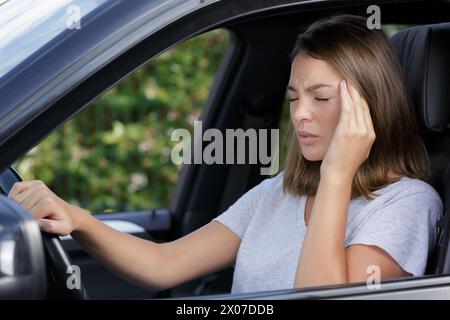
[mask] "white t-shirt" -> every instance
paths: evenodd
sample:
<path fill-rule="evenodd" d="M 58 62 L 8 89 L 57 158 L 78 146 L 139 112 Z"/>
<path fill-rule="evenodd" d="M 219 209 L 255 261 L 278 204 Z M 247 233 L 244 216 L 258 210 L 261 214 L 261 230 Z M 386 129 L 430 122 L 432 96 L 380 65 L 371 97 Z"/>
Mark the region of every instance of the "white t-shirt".
<path fill-rule="evenodd" d="M 250 190 L 224 212 L 214 219 L 223 224 L 240 237 L 241 241 L 235 265 L 232 289 L 232 293 L 240 293 L 293 288 L 300 253 L 307 228 L 304 221 L 304 212 L 306 196 L 296 197 L 283 193 L 283 172 L 274 177 L 265 180 Z M 403 177 L 400 180 L 376 191 L 377 198 L 370 201 L 361 196 L 350 200 L 345 241 L 345 245 L 360 244 L 378 246 L 387 252 L 405 271 L 417 276 L 424 274 L 428 256 L 436 241 L 437 223 L 443 212 L 443 205 L 440 197 L 433 187 L 421 180 Z"/>

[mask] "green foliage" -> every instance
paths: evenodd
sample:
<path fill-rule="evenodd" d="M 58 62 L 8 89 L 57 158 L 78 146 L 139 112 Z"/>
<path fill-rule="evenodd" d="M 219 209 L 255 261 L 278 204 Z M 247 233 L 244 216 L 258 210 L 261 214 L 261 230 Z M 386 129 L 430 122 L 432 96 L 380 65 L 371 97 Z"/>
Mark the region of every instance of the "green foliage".
<path fill-rule="evenodd" d="M 14 166 L 25 179 L 41 179 L 58 195 L 71 203 L 95 212 L 140 210 L 167 206 L 170 195 L 177 180 L 180 168 L 172 163 L 170 156 L 172 148 L 177 142 L 171 142 L 170 133 L 174 128 L 185 128 L 192 131 L 193 122 L 199 118 L 223 54 L 230 41 L 228 32 L 224 30 L 216 30 L 189 40 L 157 57 L 105 94 L 101 98 L 71 120 L 63 125 L 21 159 Z"/>
<path fill-rule="evenodd" d="M 396 33 L 406 28 L 414 27 L 412 26 L 414 25 L 396 24 L 384 24 L 383 26 L 382 24 L 382 29 L 389 38 L 393 36 Z"/>

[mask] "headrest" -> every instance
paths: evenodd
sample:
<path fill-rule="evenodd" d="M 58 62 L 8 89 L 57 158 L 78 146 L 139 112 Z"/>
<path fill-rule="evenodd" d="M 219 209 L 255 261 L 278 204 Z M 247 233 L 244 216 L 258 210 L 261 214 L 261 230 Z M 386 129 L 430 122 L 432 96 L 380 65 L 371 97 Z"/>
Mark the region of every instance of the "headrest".
<path fill-rule="evenodd" d="M 397 33 L 391 38 L 391 42 L 397 54 L 401 66 L 405 75 L 409 90 L 412 96 L 415 110 L 418 115 L 422 118 L 425 125 L 429 130 L 436 131 L 442 131 L 450 127 L 450 23 L 437 24 L 418 26 L 403 30 Z"/>

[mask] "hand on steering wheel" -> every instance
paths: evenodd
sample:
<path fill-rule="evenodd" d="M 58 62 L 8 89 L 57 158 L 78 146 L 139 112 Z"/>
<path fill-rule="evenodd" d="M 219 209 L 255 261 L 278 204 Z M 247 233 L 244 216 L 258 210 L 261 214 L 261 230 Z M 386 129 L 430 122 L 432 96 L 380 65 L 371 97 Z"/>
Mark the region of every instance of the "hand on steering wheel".
<path fill-rule="evenodd" d="M 74 268 L 69 257 L 63 248 L 58 235 L 65 235 L 71 233 L 74 228 L 74 222 L 71 216 L 70 205 L 58 197 L 41 181 L 30 181 L 20 182 L 20 178 L 17 173 L 10 171 L 8 173 L 4 172 L 0 177 L 1 182 L 2 188 L 6 193 L 9 187 L 10 189 L 8 196 L 16 201 L 30 213 L 38 222 L 42 231 L 42 238 L 47 259 L 50 269 L 50 273 L 64 298 L 83 300 L 88 298 L 80 278 L 79 286 L 71 286 L 69 282 Z M 15 180 L 14 184 L 11 189 L 11 180 Z"/>

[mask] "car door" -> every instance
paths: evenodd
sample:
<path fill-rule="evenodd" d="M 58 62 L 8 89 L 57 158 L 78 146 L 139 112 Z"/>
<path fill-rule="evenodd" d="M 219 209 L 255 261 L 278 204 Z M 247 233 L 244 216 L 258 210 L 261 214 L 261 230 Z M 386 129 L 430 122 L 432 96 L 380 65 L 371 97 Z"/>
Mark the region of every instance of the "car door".
<path fill-rule="evenodd" d="M 308 300 L 312 299 L 351 300 L 450 300 L 450 277 L 447 275 L 434 275 L 430 276 L 409 278 L 395 279 L 387 281 L 383 281 L 377 285 L 371 282 L 365 283 L 356 283 L 348 285 L 330 286 L 322 286 L 298 289 L 281 290 L 242 294 L 226 295 L 206 295 L 196 299 L 219 300 L 237 299 L 248 300 Z"/>
<path fill-rule="evenodd" d="M 60 237 L 64 250 L 69 254 L 72 264 L 78 267 L 81 272 L 81 277 L 90 298 L 95 299 L 112 299 L 116 298 L 127 299 L 150 298 L 159 296 L 157 292 L 134 286 L 113 274 L 107 269 L 98 264 L 95 259 L 91 257 L 69 236 Z M 172 225 L 171 214 L 168 209 L 155 209 L 136 212 L 101 214 L 96 215 L 97 218 L 116 230 L 141 238 L 157 242 L 164 241 L 169 241 L 169 233 Z M 6 196 L 16 182 L 22 181 L 21 177 L 13 167 L 7 169 L 0 174 L 0 192 Z"/>
<path fill-rule="evenodd" d="M 225 52 L 230 44 L 229 31 L 219 29 L 193 38 L 164 53 L 136 71 L 107 92 L 95 102 L 73 117 L 49 135 L 25 155 L 19 158 L 13 166 L 25 180 L 42 180 L 56 194 L 70 203 L 85 208 L 106 224 L 119 231 L 144 239 L 156 242 L 167 242 L 175 238 L 174 229 L 175 223 L 173 213 L 169 208 L 169 200 L 174 191 L 182 165 L 173 163 L 171 152 L 176 142 L 171 140 L 171 131 L 192 129 L 192 122 L 199 118 Z M 165 297 L 170 292 L 155 292 L 129 283 L 102 266 L 69 236 L 61 237 L 63 247 L 71 258 L 74 265 L 78 266 L 89 297 L 95 299 L 131 299 Z M 180 293 L 189 295 L 202 290 L 201 282 L 195 281 L 176 290 Z M 11 168 L 4 173 L 5 178 L 4 189 L 8 190 L 14 181 L 21 179 L 15 170 Z M 198 50 L 212 44 L 213 50 Z"/>
<path fill-rule="evenodd" d="M 148 181 L 148 172 L 141 172 L 152 167 L 152 160 L 143 156 L 138 157 L 141 163 L 128 163 L 123 161 L 113 167 L 112 156 L 88 160 L 84 168 L 85 176 L 74 177 L 74 172 L 81 172 L 80 167 L 71 170 L 71 161 L 80 156 L 79 151 L 84 152 L 87 148 L 96 149 L 99 144 L 92 136 L 101 135 L 105 145 L 113 145 L 117 134 L 120 136 L 123 130 L 130 134 L 125 137 L 132 139 L 137 135 L 142 139 L 137 146 L 128 141 L 119 141 L 120 146 L 116 145 L 117 149 L 125 146 L 118 158 L 134 157 L 128 153 L 127 145 L 136 146 L 135 150 L 142 151 L 155 150 L 163 154 L 167 163 L 170 159 L 170 144 L 160 148 L 158 138 L 163 138 L 170 143 L 170 136 L 166 134 L 169 127 L 164 127 L 164 123 L 174 119 L 177 126 L 184 126 L 180 118 L 185 117 L 186 122 L 199 117 L 200 113 L 199 109 L 203 109 L 216 76 L 222 74 L 224 67 L 216 71 L 221 60 L 228 61 L 225 52 L 220 52 L 215 62 L 207 61 L 209 69 L 207 76 L 202 72 L 198 72 L 198 76 L 207 78 L 195 81 L 207 87 L 193 87 L 190 91 L 197 90 L 201 93 L 193 92 L 195 104 L 189 114 L 191 118 L 187 117 L 185 113 L 164 109 L 164 99 L 169 101 L 171 97 L 162 98 L 158 91 L 152 104 L 143 106 L 134 115 L 123 111 L 122 118 L 111 115 L 123 106 L 115 105 L 110 108 L 105 107 L 105 99 L 100 99 L 98 103 L 88 107 L 82 112 L 75 116 L 85 104 L 76 102 L 77 106 L 71 104 L 77 99 L 70 98 L 71 93 L 84 98 L 92 94 L 91 99 L 97 96 L 109 86 L 107 78 L 118 76 L 117 71 L 105 71 L 105 77 L 100 84 L 104 89 L 97 88 L 99 82 L 86 84 L 87 90 L 83 89 L 77 93 L 80 83 L 87 79 L 93 80 L 92 75 L 97 71 L 93 65 L 73 86 L 68 79 L 52 83 L 47 89 L 52 88 L 53 93 L 40 95 L 42 104 L 39 109 L 37 102 L 25 112 L 18 111 L 21 107 L 18 101 L 29 93 L 41 90 L 54 71 L 58 74 L 66 67 L 90 51 L 85 47 L 89 42 L 98 48 L 98 43 L 106 39 L 107 43 L 100 51 L 96 51 L 91 58 L 103 60 L 100 65 L 114 61 L 123 73 L 115 82 L 138 67 L 142 59 L 146 59 L 167 49 L 172 45 L 194 35 L 213 22 L 204 23 L 190 30 L 194 21 L 184 21 L 180 29 L 174 29 L 171 37 L 166 33 L 159 35 L 169 43 L 164 44 L 150 38 L 147 44 L 150 51 L 144 52 L 140 41 L 151 33 L 165 26 L 173 19 L 182 17 L 198 7 L 205 7 L 207 3 L 176 1 L 137 1 L 131 4 L 127 1 L 100 1 L 98 7 L 86 15 L 86 19 L 81 19 L 81 28 L 79 34 L 83 39 L 74 48 L 69 38 L 78 36 L 66 30 L 59 34 L 42 48 L 29 48 L 31 55 L 11 68 L 6 64 L 2 70 L 2 86 L 3 93 L 16 80 L 21 84 L 14 94 L 5 94 L 5 103 L 2 107 L 2 115 L 8 117 L 7 103 L 14 109 L 14 118 L 7 121 L 3 117 L 4 124 L 12 125 L 8 129 L 3 125 L 4 133 L 11 138 L 11 132 L 15 132 L 12 138 L 13 147 L 7 147 L 7 137 L 2 140 L 4 150 L 8 150 L 2 160 L 8 162 L 7 158 L 15 158 L 14 165 L 25 179 L 42 179 L 70 201 L 70 197 L 78 205 L 87 205 L 91 207 L 94 214 L 101 211 L 96 217 L 112 227 L 124 232 L 143 238 L 158 242 L 166 242 L 178 237 L 181 223 L 179 221 L 184 215 L 183 209 L 179 205 L 180 191 L 173 190 L 176 184 L 180 168 L 167 168 L 172 165 L 153 171 L 152 190 L 147 190 L 146 196 L 135 196 L 138 190 L 141 194 Z M 101 266 L 89 256 L 69 237 L 62 237 L 62 244 L 71 257 L 74 264 L 79 266 L 90 298 L 150 298 L 168 296 L 167 292 L 158 293 L 132 285 L 113 274 Z M 175 69 L 181 63 L 190 63 L 181 61 L 166 65 L 162 61 L 173 53 L 167 52 L 155 64 L 136 71 L 133 76 L 125 81 L 125 86 L 133 87 L 138 78 L 144 76 L 152 77 L 151 71 L 159 68 L 159 64 Z M 104 193 L 88 192 L 99 188 L 91 188 L 99 178 L 95 173 L 106 174 L 101 170 L 94 169 L 101 167 L 118 169 L 109 175 L 110 183 L 104 183 L 103 190 L 108 189 L 113 196 Z M 14 182 L 21 179 L 11 168 L 5 170 L 2 176 L 6 179 L 2 192 L 7 193 Z M 124 181 L 118 181 L 122 188 L 116 188 L 115 182 L 120 170 L 129 167 L 131 175 L 123 177 L 131 182 L 123 189 Z M 114 51 L 118 54 L 133 54 L 140 52 L 138 56 L 131 58 L 128 63 L 119 62 L 110 56 Z M 47 109 L 54 94 L 64 96 L 65 102 L 61 101 L 61 108 Z M 194 293 L 196 288 L 201 284 L 200 291 L 205 285 L 200 281 L 179 289 L 180 292 Z M 148 89 L 147 92 L 135 92 L 138 105 L 143 99 L 151 100 L 152 92 Z M 33 83 L 17 80 L 29 78 L 34 67 L 40 69 L 40 75 Z M 46 62 L 39 67 L 39 60 L 48 58 L 49 52 L 53 52 L 55 60 L 50 69 Z M 142 35 L 142 12 L 149 15 L 150 25 L 146 25 L 147 31 Z M 96 117 L 104 117 L 103 122 L 109 125 L 108 129 L 92 127 L 96 122 Z M 110 42 L 112 36 L 125 40 L 120 50 L 112 49 L 110 45 L 117 46 L 117 42 Z M 92 140 L 89 146 L 73 143 L 74 134 L 81 135 L 83 142 Z M 136 123 L 144 118 L 149 118 L 148 129 L 137 128 Z M 66 7 L 62 5 L 56 9 L 55 16 L 64 15 Z M 219 50 L 224 49 L 223 43 L 219 43 L 210 37 L 209 44 L 216 45 Z M 46 166 L 45 162 L 55 156 L 60 163 Z M 185 180 L 181 179 L 177 186 L 179 190 L 185 190 Z M 86 51 L 81 50 L 74 55 L 67 49 L 71 47 L 76 51 L 84 46 Z M 129 28 L 131 23 L 136 28 L 124 33 L 123 27 Z M 56 131 L 52 132 L 56 127 L 69 119 L 73 118 Z M 56 87 L 63 82 L 66 92 L 61 91 Z M 181 97 L 182 93 L 177 96 L 178 103 L 187 103 Z M 175 192 L 174 200 L 169 202 L 168 194 Z M 86 125 L 87 131 L 73 131 Z M 182 52 L 174 55 L 181 59 L 185 58 Z M 87 192 L 83 193 L 77 185 L 83 185 Z M 24 153 L 30 146 L 35 146 L 29 153 Z M 120 15 L 120 20 L 112 19 L 114 15 Z M 33 109 L 37 112 L 33 115 L 27 113 Z M 36 114 L 41 114 L 41 119 L 36 121 Z M 74 148 L 66 148 L 66 144 L 73 144 Z M 103 205 L 94 202 L 102 198 Z M 191 68 L 190 74 L 200 71 Z M 170 179 L 170 188 L 164 178 Z M 129 46 L 137 51 L 130 53 Z M 156 81 L 166 81 L 153 76 Z M 169 81 L 164 85 L 169 86 L 174 84 Z M 90 204 L 83 200 L 93 200 Z M 64 188 L 73 190 L 67 193 Z M 46 29 L 44 24 L 39 30 Z M 155 70 L 163 74 L 164 70 Z M 96 39 L 92 32 L 98 34 Z M 150 110 L 153 106 L 157 106 L 154 110 Z M 112 91 L 122 89 L 112 88 Z M 103 165 L 107 161 L 110 165 Z M 157 193 L 160 197 L 153 197 Z M 200 67 L 195 64 L 191 67 Z M 85 21 L 89 22 L 83 27 Z M 47 135 L 46 139 L 39 141 Z M 91 25 L 97 25 L 97 29 Z M 90 73 L 91 77 L 85 77 Z M 185 78 L 189 75 L 181 75 Z M 180 80 L 180 76 L 174 78 Z M 34 171 L 32 175 L 27 174 Z M 134 45 L 129 44 L 134 41 Z M 127 194 L 130 198 L 126 199 Z"/>

